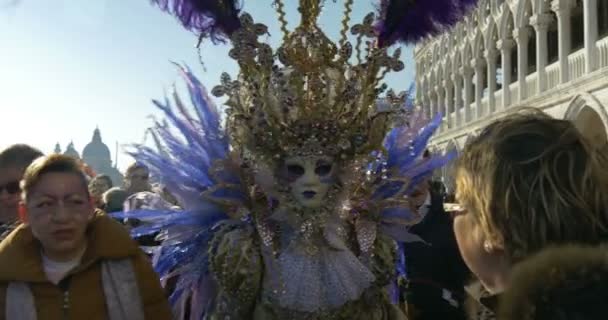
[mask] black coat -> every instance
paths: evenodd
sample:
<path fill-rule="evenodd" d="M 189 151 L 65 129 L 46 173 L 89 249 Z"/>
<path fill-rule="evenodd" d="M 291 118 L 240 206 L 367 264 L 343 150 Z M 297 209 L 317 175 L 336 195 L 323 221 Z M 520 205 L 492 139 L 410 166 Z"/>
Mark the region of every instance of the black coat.
<path fill-rule="evenodd" d="M 419 236 L 430 245 L 419 243 L 407 243 L 403 246 L 406 259 L 407 279 L 405 299 L 408 305 L 415 310 L 410 315 L 410 319 L 414 320 L 439 319 L 466 319 L 464 304 L 465 296 L 464 286 L 470 278 L 470 273 L 461 257 L 455 238 L 453 230 L 453 218 L 444 211 L 442 197 L 432 193 L 430 209 L 424 219 L 418 224 L 412 227 L 409 231 Z"/>

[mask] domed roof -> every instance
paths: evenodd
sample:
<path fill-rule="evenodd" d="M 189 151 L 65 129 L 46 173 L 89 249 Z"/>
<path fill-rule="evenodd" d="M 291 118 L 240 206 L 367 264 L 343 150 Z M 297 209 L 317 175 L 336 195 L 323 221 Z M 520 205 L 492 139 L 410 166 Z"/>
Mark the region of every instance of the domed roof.
<path fill-rule="evenodd" d="M 73 157 L 77 159 L 80 159 L 80 155 L 79 154 L 76 150 L 73 143 L 74 142 L 70 142 L 64 154 L 65 155 Z"/>
<path fill-rule="evenodd" d="M 84 147 L 82 155 L 85 162 L 88 162 L 88 159 L 107 160 L 111 163 L 111 156 L 109 148 L 102 142 L 100 131 L 98 128 L 96 128 L 93 135 L 92 141 Z"/>

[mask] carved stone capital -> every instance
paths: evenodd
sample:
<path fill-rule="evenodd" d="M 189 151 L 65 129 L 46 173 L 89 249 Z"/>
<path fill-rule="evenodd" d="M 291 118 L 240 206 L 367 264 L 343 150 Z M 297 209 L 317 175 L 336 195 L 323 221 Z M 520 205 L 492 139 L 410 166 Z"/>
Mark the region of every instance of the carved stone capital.
<path fill-rule="evenodd" d="M 481 58 L 472 58 L 470 62 L 472 68 L 476 70 L 480 69 L 484 67 L 485 67 L 485 60 Z"/>
<path fill-rule="evenodd" d="M 465 66 L 461 67 L 459 69 L 460 74 L 462 74 L 464 76 L 472 76 L 474 74 L 474 70 L 470 67 Z"/>
<path fill-rule="evenodd" d="M 501 39 L 497 41 L 497 48 L 501 51 L 509 51 L 515 46 L 515 42 L 513 39 L 509 38 L 510 39 Z"/>
<path fill-rule="evenodd" d="M 537 32 L 542 31 L 546 31 L 551 23 L 553 22 L 553 16 L 549 14 L 537 14 L 530 17 L 530 24 L 534 27 Z"/>
<path fill-rule="evenodd" d="M 490 49 L 484 51 L 484 56 L 489 62 L 491 61 L 495 61 L 496 57 L 499 55 L 499 51 L 494 48 L 490 48 Z"/>
<path fill-rule="evenodd" d="M 522 43 L 522 41 L 526 41 L 529 39 L 530 31 L 528 28 L 524 27 L 525 28 L 519 28 L 514 30 L 513 33 L 513 37 L 518 44 Z"/>
<path fill-rule="evenodd" d="M 562 16 L 569 15 L 572 8 L 574 8 L 576 4 L 574 0 L 553 0 L 551 3 L 551 10 L 555 12 L 558 16 Z"/>

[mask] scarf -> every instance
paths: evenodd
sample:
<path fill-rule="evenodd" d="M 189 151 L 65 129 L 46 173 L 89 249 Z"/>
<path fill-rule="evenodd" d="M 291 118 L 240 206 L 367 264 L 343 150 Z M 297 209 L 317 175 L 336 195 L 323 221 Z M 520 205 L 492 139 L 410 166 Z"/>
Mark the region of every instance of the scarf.
<path fill-rule="evenodd" d="M 135 274 L 133 268 L 130 258 L 121 260 L 107 260 L 102 262 L 102 285 L 108 311 L 109 320 L 144 320 L 144 314 Z M 37 320 L 34 297 L 27 283 L 23 282 L 11 282 L 8 286 L 6 296 L 6 307 L 5 311 L 7 320 Z"/>

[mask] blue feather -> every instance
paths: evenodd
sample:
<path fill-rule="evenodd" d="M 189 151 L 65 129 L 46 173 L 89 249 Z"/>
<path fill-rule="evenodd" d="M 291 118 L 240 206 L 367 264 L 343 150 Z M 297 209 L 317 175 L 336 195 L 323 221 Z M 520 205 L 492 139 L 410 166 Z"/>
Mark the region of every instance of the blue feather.
<path fill-rule="evenodd" d="M 378 187 L 372 197 L 372 199 L 378 200 L 379 199 L 385 199 L 390 198 L 394 196 L 403 188 L 404 182 L 400 181 L 388 181 Z"/>
<path fill-rule="evenodd" d="M 229 219 L 226 213 L 212 202 L 214 198 L 228 200 L 243 204 L 247 196 L 239 187 L 242 183 L 239 175 L 232 172 L 216 172 L 214 164 L 229 160 L 230 142 L 221 125 L 218 110 L 207 94 L 205 89 L 186 66 L 177 65 L 181 75 L 186 83 L 193 113 L 188 112 L 177 95 L 173 94 L 174 106 L 168 99 L 152 101 L 164 116 L 164 121 L 154 121 L 153 131 L 159 139 L 162 150 L 156 150 L 143 145 L 134 145 L 129 152 L 136 160 L 149 168 L 152 175 L 159 177 L 163 184 L 178 200 L 183 209 L 182 211 L 155 210 L 147 209 L 113 214 L 118 218 L 134 218 L 142 221 L 143 225 L 133 229 L 131 233 L 135 236 L 155 234 L 163 241 L 154 259 L 154 267 L 163 279 L 174 276 L 178 278 L 177 286 L 170 299 L 173 304 L 189 297 L 198 289 L 208 273 L 210 243 L 220 223 Z M 201 195 L 208 191 L 209 198 Z M 202 301 L 205 306 L 211 301 Z"/>
<path fill-rule="evenodd" d="M 381 211 L 381 215 L 383 219 L 387 219 L 396 218 L 405 220 L 410 221 L 415 220 L 417 216 L 413 214 L 411 210 L 409 208 L 401 207 L 391 207 L 393 208 L 388 208 Z"/>

